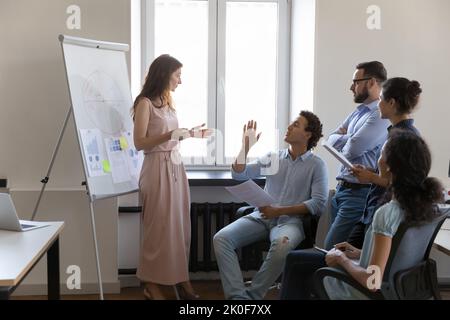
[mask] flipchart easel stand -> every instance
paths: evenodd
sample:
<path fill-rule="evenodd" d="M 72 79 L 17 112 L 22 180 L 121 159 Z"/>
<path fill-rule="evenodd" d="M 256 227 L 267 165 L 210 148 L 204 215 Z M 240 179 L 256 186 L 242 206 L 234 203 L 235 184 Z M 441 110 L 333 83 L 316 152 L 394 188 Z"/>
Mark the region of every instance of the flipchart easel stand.
<path fill-rule="evenodd" d="M 46 176 L 41 180 L 42 186 L 37 202 L 32 215 L 31 220 L 34 220 L 37 213 L 38 208 L 43 195 L 43 193 L 49 180 L 50 174 L 55 161 L 56 156 L 58 152 L 60 145 L 69 120 L 73 112 L 72 105 L 68 111 L 62 128 L 56 145 L 54 150 Z M 98 250 L 97 238 L 96 233 L 95 218 L 93 206 L 93 200 L 89 196 L 89 203 L 91 219 L 91 224 L 94 244 L 96 261 L 97 273 L 98 281 L 99 285 L 100 299 L 104 300 L 101 272 Z M 86 182 L 83 182 L 82 185 L 85 185 L 88 196 L 89 194 L 89 188 Z M 85 177 L 85 178 L 87 182 L 86 175 Z"/>

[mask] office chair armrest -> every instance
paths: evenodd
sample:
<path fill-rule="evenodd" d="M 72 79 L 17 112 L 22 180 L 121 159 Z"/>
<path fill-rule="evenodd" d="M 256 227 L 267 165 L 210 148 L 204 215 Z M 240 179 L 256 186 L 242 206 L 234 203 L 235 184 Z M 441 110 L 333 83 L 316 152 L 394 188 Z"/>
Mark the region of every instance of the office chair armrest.
<path fill-rule="evenodd" d="M 255 209 L 255 207 L 251 206 L 245 206 L 240 208 L 236 211 L 235 218 L 236 220 L 248 214 L 252 213 Z"/>
<path fill-rule="evenodd" d="M 340 269 L 328 267 L 324 267 L 316 271 L 314 275 L 314 287 L 316 292 L 320 299 L 328 300 L 330 299 L 326 291 L 324 286 L 323 281 L 325 277 L 332 277 L 344 282 L 362 293 L 371 299 L 379 300 L 383 298 L 380 291 L 373 292 L 369 290 L 358 282 L 347 273 Z"/>

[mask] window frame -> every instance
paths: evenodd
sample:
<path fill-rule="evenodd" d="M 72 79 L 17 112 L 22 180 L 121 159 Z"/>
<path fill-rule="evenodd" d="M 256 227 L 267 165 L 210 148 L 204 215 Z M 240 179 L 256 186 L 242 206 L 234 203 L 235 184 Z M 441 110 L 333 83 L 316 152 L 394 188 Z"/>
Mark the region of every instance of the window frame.
<path fill-rule="evenodd" d="M 207 107 L 208 111 L 207 120 L 209 125 L 219 130 L 225 135 L 225 97 L 224 86 L 225 82 L 226 22 L 226 2 L 265 2 L 278 3 L 277 56 L 276 105 L 276 128 L 280 133 L 277 139 L 277 150 L 285 145 L 283 132 L 289 124 L 290 104 L 290 74 L 291 6 L 291 0 L 200 0 L 208 2 L 209 20 L 208 41 L 208 103 Z M 155 26 L 155 0 L 141 0 L 141 79 L 145 79 L 146 74 L 151 63 L 155 58 L 154 34 Z M 225 158 L 225 150 L 216 153 L 215 165 L 186 165 L 187 170 L 225 170 L 230 168 L 230 164 L 224 164 L 225 159 L 217 160 L 217 153 L 222 154 Z"/>

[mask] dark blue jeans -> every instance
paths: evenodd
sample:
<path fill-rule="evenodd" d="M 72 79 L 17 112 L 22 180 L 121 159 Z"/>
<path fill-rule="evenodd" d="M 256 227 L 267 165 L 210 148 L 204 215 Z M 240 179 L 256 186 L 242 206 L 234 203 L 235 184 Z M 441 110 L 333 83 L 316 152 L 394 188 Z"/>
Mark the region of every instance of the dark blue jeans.
<path fill-rule="evenodd" d="M 290 252 L 287 256 L 283 273 L 282 284 L 280 295 L 280 299 L 287 300 L 309 300 L 314 292 L 313 287 L 313 280 L 314 272 L 319 269 L 327 266 L 325 260 L 325 253 L 322 252 L 315 249 L 308 249 L 304 250 L 295 250 Z"/>
<path fill-rule="evenodd" d="M 336 189 L 336 193 L 331 202 L 331 225 L 325 240 L 325 249 L 330 250 L 336 244 L 346 241 L 355 225 L 360 221 L 364 211 L 367 195 L 369 191 L 369 187 L 367 187 L 356 189 L 345 188 L 338 185 Z"/>

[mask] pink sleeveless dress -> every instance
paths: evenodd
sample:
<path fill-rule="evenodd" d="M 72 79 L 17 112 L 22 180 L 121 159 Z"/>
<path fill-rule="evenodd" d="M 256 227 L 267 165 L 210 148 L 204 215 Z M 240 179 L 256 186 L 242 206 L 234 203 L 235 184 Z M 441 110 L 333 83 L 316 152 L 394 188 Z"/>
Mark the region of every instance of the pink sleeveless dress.
<path fill-rule="evenodd" d="M 184 167 L 180 160 L 180 156 L 177 149 L 178 141 L 169 141 L 144 152 L 145 157 L 140 175 L 139 185 L 140 189 L 140 197 L 143 208 L 142 222 L 143 226 L 143 232 L 137 276 L 142 282 L 151 282 L 166 285 L 172 285 L 189 280 L 188 265 L 191 234 L 190 213 L 190 199 L 189 186 Z M 170 110 L 168 106 L 159 109 L 153 106 L 150 101 L 150 115 L 147 136 L 160 135 L 178 128 L 178 122 L 175 111 Z"/>

